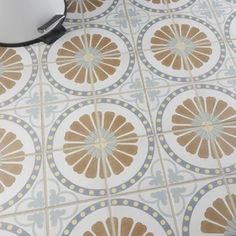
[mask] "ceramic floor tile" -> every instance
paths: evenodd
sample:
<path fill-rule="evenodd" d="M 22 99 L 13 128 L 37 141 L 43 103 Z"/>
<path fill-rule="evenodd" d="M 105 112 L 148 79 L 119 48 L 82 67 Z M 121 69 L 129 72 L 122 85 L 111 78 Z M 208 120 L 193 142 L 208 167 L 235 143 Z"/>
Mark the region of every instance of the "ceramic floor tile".
<path fill-rule="evenodd" d="M 112 235 L 111 228 L 110 216 L 108 208 L 108 203 L 107 199 L 102 201 L 86 203 L 59 208 L 55 208 L 50 210 L 48 214 L 50 221 L 50 232 L 49 236 L 61 236 L 92 235 Z"/>
<path fill-rule="evenodd" d="M 154 127 L 154 132 L 157 134 L 173 131 L 180 129 L 184 129 L 187 127 L 184 124 L 185 121 L 188 122 L 187 120 L 182 119 L 181 114 L 177 114 L 182 111 L 183 105 L 187 103 L 192 103 L 188 106 L 193 106 L 192 100 L 196 99 L 196 90 L 195 85 L 184 85 L 180 86 L 172 87 L 159 88 L 151 90 L 151 89 L 147 90 L 148 97 L 148 101 L 151 112 L 152 120 Z M 199 108 L 197 103 L 196 111 L 200 112 Z M 194 108 L 191 107 L 190 110 Z M 189 110 L 189 108 L 186 109 Z"/>
<path fill-rule="evenodd" d="M 79 99 L 86 97 L 91 97 L 93 94 L 93 83 L 90 77 L 89 72 L 85 77 L 79 76 L 80 70 L 72 67 L 68 67 L 65 71 L 61 71 L 61 66 L 55 63 L 47 64 L 42 65 L 42 69 L 43 73 L 42 77 L 43 85 L 43 96 L 44 94 L 43 101 L 44 103 L 59 102 L 70 100 Z M 69 74 L 74 71 L 75 74 Z M 79 78 L 79 81 L 76 79 Z M 64 63 L 68 64 L 67 62 Z"/>
<path fill-rule="evenodd" d="M 132 39 L 130 32 L 127 30 L 124 32 L 120 31 L 123 29 L 119 26 L 121 25 L 117 25 L 111 24 L 115 21 L 113 20 L 108 20 L 104 21 L 100 21 L 88 23 L 85 24 L 85 31 L 87 35 L 88 41 L 87 39 L 88 44 L 87 46 L 90 53 L 94 55 L 101 56 L 98 52 L 101 51 L 103 55 L 106 55 L 107 57 L 111 56 L 120 55 L 120 54 L 129 52 L 134 50 Z"/>
<path fill-rule="evenodd" d="M 210 84 L 196 84 L 196 93 L 200 100 L 202 112 L 206 114 L 206 121 L 210 124 L 225 124 L 224 130 L 226 129 L 227 124 L 232 124 L 233 126 L 236 121 L 236 109 L 235 104 L 236 94 L 234 90 L 234 86 L 229 87 L 228 83 L 234 83 L 234 79 L 229 80 L 223 80 L 215 81 Z"/>
<path fill-rule="evenodd" d="M 116 10 L 120 7 L 122 10 L 123 6 L 123 0 L 119 0 L 107 1 L 99 0 L 95 1 L 91 0 L 84 0 L 79 2 L 74 0 L 66 0 L 67 4 L 68 14 L 67 18 L 67 22 L 73 23 L 84 22 L 97 21 L 101 21 L 105 19 L 109 14 L 115 14 Z"/>
<path fill-rule="evenodd" d="M 40 153 L 42 149 L 42 141 L 40 111 L 39 107 L 31 107 L 29 108 L 12 110 L 8 111 L 4 111 L 0 112 L 1 146 L 1 153 L 5 155 L 18 155 L 19 153 L 25 155 L 37 153 Z"/>
<path fill-rule="evenodd" d="M 36 104 L 40 102 L 38 93 L 39 91 L 38 64 L 37 47 L 24 47 L 20 48 L 0 48 L 0 94 L 1 98 L 0 103 L 0 109 L 8 109 L 17 106 L 17 107 L 31 105 Z"/>
<path fill-rule="evenodd" d="M 42 168 L 43 162 L 41 154 L 35 155 L 20 155 L 14 155 L 3 155 L 0 171 L 0 211 L 0 216 L 11 214 L 13 214 L 40 209 L 45 207 L 43 171 Z"/>
<path fill-rule="evenodd" d="M 136 137 L 145 136 L 149 136 L 153 134 L 147 103 L 144 92 L 143 90 L 136 92 L 117 95 L 114 95 L 110 97 L 102 97 L 96 99 L 96 109 L 97 113 L 99 130 L 101 137 L 106 139 L 110 137 L 109 132 L 113 136 L 112 134 L 116 133 L 121 140 Z M 142 102 L 138 103 L 138 99 L 142 99 Z M 107 133 L 108 129 L 110 131 Z"/>
<path fill-rule="evenodd" d="M 183 132 L 182 136 L 175 133 L 167 133 L 158 136 L 159 146 L 161 159 L 163 163 L 166 176 L 168 184 L 172 185 L 176 184 L 180 184 L 183 182 L 189 182 L 212 177 L 219 176 L 223 174 L 220 164 L 216 157 L 212 158 L 213 154 L 215 157 L 217 152 L 211 153 L 212 150 L 208 150 L 208 146 L 202 147 L 203 145 L 199 144 L 197 147 L 198 142 L 194 147 L 194 141 L 190 137 L 188 140 L 188 132 Z M 206 153 L 209 155 L 206 158 Z M 205 155 L 203 158 L 203 153 Z M 197 129 L 194 130 L 197 131 Z"/>
<path fill-rule="evenodd" d="M 234 10 L 228 17 L 224 23 L 225 23 L 224 26 L 224 30 L 225 36 L 227 40 L 235 40 L 236 38 L 236 34 L 234 30 L 236 23 L 236 11 Z"/>
<path fill-rule="evenodd" d="M 66 102 L 47 105 L 44 106 L 44 133 L 46 145 L 46 150 L 50 151 L 55 150 L 59 150 L 77 147 L 77 145 L 86 145 L 87 140 L 93 140 L 92 134 L 90 132 L 97 127 L 96 112 L 93 98 L 88 100 L 84 100 L 71 102 Z M 79 135 L 76 137 L 76 133 Z"/>
<path fill-rule="evenodd" d="M 131 235 L 160 236 L 235 236 L 236 194 L 236 163 L 235 159 L 236 137 L 236 35 L 234 31 L 236 0 L 65 0 L 67 7 L 67 16 L 63 24 L 68 32 L 51 45 L 41 43 L 26 47 L 0 49 L 0 235 L 49 236 L 116 236 Z"/>
<path fill-rule="evenodd" d="M 178 190 L 171 189 L 172 193 L 172 201 L 174 202 L 176 215 L 178 218 L 179 227 L 181 235 L 185 236 L 189 235 L 193 236 L 202 235 L 234 235 L 234 208 L 232 204 L 234 200 L 234 195 L 230 195 L 227 190 L 222 179 L 215 179 L 217 180 L 206 181 L 200 182 L 196 184 L 195 189 L 193 184 L 184 185 L 180 185 Z M 234 178 L 232 178 L 232 182 L 236 182 Z"/>
<path fill-rule="evenodd" d="M 0 234 L 3 236 L 30 236 L 47 235 L 46 228 L 46 221 L 45 212 L 43 211 L 35 211 L 26 214 L 22 214 L 9 217 L 3 218 L 0 219 Z"/>
<path fill-rule="evenodd" d="M 105 197 L 106 193 L 105 176 L 103 168 L 102 157 L 98 151 L 96 152 L 97 147 L 99 146 L 97 142 L 88 146 L 83 146 L 76 149 L 71 149 L 49 153 L 45 154 L 48 163 L 47 170 L 47 178 L 48 206 L 59 206 L 68 203 L 72 203 L 99 198 Z"/>
<path fill-rule="evenodd" d="M 98 66 L 92 69 L 93 75 L 93 90 L 94 94 L 98 96 L 103 95 L 110 95 L 122 93 L 132 92 L 138 90 L 143 89 L 141 77 L 139 74 L 139 68 L 137 59 L 134 52 L 129 52 L 116 55 L 110 57 L 111 61 L 106 63 L 105 61 L 100 63 Z M 109 67 L 103 69 L 104 74 L 101 74 L 100 71 L 105 64 Z"/>
<path fill-rule="evenodd" d="M 143 191 L 148 189 L 152 189 L 166 185 L 165 181 L 160 160 L 160 157 L 156 146 L 154 136 L 138 138 L 135 139 L 119 140 L 116 146 L 111 141 L 103 150 L 103 157 L 106 167 L 107 182 L 109 190 L 111 194 L 126 194 L 130 192 Z M 113 147 L 108 148 L 113 145 Z M 109 149 L 111 150 L 109 153 Z"/>
<path fill-rule="evenodd" d="M 67 28 L 67 30 L 66 34 L 61 37 L 58 41 L 51 45 L 42 46 L 41 50 L 42 55 L 40 59 L 40 60 L 43 64 L 52 63 L 56 63 L 60 65 L 64 62 L 75 57 L 75 52 L 76 52 L 81 48 L 85 48 L 85 40 L 84 33 L 85 33 L 82 25 L 78 24 Z"/>
<path fill-rule="evenodd" d="M 131 194 L 115 198 L 112 199 L 111 204 L 112 206 L 113 226 L 115 232 L 114 235 L 124 235 L 129 233 L 132 235 L 137 235 L 142 232 L 145 235 L 156 235 L 177 236 L 177 234 L 174 222 L 174 218 L 172 214 L 170 203 L 168 199 L 168 195 L 166 189 L 157 189 L 152 191 L 146 191 L 135 194 Z"/>
<path fill-rule="evenodd" d="M 141 12 L 145 12 L 149 14 L 164 14 L 168 13 L 168 8 L 165 0 L 164 1 L 146 0 L 128 0 L 127 2 L 131 5 L 135 6 L 135 9 L 140 11 Z"/>

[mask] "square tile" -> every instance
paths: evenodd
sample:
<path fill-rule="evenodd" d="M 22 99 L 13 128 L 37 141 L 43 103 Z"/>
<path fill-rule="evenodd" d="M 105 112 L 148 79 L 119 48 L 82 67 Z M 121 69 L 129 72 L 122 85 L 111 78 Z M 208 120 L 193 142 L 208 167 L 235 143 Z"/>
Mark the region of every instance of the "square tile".
<path fill-rule="evenodd" d="M 36 106 L 22 109 L 3 111 L 0 112 L 0 128 L 1 132 L 0 136 L 1 148 L 1 153 L 5 155 L 26 155 L 38 153 L 41 153 L 42 149 L 42 137 L 40 107 Z"/>
<path fill-rule="evenodd" d="M 167 133 L 158 136 L 159 145 L 158 147 L 160 151 L 161 161 L 163 162 L 165 174 L 169 185 L 183 184 L 189 182 L 193 183 L 198 180 L 219 176 L 223 174 L 223 172 L 220 167 L 219 161 L 215 159 L 214 160 L 210 154 L 208 158 L 200 158 L 201 153 L 196 153 L 196 147 L 192 147 L 189 139 L 189 145 L 184 146 L 183 143 L 178 143 L 177 138 L 180 138 L 172 133 Z M 203 151 L 206 151 L 207 148 L 203 149 L 202 147 Z"/>
<path fill-rule="evenodd" d="M 26 211 L 30 211 L 44 208 L 45 206 L 44 190 L 43 167 L 43 159 L 40 154 L 30 155 L 19 155 L 12 156 L 8 155 L 3 155 L 2 162 L 0 169 L 1 172 L 0 177 L 0 192 L 1 196 L 0 201 L 0 215 L 15 214 L 21 213 Z"/>
<path fill-rule="evenodd" d="M 114 12 L 110 14 L 108 14 L 105 20 L 108 25 L 115 27 L 120 29 L 120 32 L 124 33 L 125 35 L 130 34 L 131 34 L 131 31 L 136 33 L 137 32 L 148 22 L 150 18 L 160 14 L 150 12 L 145 10 L 141 7 L 129 1 L 123 1 L 124 3 L 124 7 L 122 4 L 118 5 Z"/>
<path fill-rule="evenodd" d="M 151 136 L 147 137 L 138 137 L 135 139 L 118 140 L 118 144 L 114 147 L 108 147 L 115 143 L 108 143 L 106 147 L 103 150 L 103 158 L 106 166 L 107 182 L 110 193 L 113 194 L 120 195 L 125 193 L 126 194 L 130 192 L 143 191 L 149 189 L 157 188 L 166 185 L 165 180 L 162 169 L 160 157 L 156 146 L 154 137 Z M 108 152 L 110 148 L 111 152 Z"/>
<path fill-rule="evenodd" d="M 56 63 L 60 65 L 61 63 L 66 62 L 70 62 L 73 58 L 77 56 L 77 52 L 82 48 L 83 50 L 85 47 L 85 43 L 86 43 L 84 35 L 85 33 L 83 25 L 78 24 L 76 25 L 71 25 L 71 26 L 67 28 L 67 32 L 60 38 L 57 41 L 50 45 L 46 45 L 42 44 L 40 51 L 41 49 L 40 62 L 43 64 L 52 63 Z"/>
<path fill-rule="evenodd" d="M 33 46 L 27 46 L 29 47 L 13 48 L 0 48 L 0 68 L 1 72 L 0 91 L 1 100 L 0 101 L 0 109 L 7 109 L 11 108 L 15 106 L 19 107 L 22 106 L 33 105 L 39 103 L 39 88 L 38 65 L 38 48 Z"/>
<path fill-rule="evenodd" d="M 100 233 L 103 235 L 112 235 L 111 228 L 110 216 L 108 208 L 108 200 L 101 200 L 103 201 L 85 203 L 78 205 L 73 205 L 65 207 L 58 208 L 54 208 L 49 211 L 50 227 L 50 231 L 51 235 L 68 235 L 73 236 L 80 235 L 86 235 Z"/>
<path fill-rule="evenodd" d="M 42 65 L 42 69 L 43 75 L 42 73 L 43 91 L 43 103 L 52 103 L 72 100 L 81 99 L 85 97 L 91 97 L 93 94 L 93 83 L 92 79 L 88 73 L 84 78 L 83 75 L 79 75 L 79 71 L 75 71 L 76 74 L 69 74 L 74 68 L 68 68 L 64 71 L 59 71 L 61 70 L 61 66 L 55 63 L 50 63 Z M 76 79 L 79 78 L 79 80 Z"/>
<path fill-rule="evenodd" d="M 88 146 L 81 146 L 77 148 L 71 149 L 61 150 L 63 151 L 48 152 L 45 157 L 48 161 L 47 172 L 47 182 L 48 202 L 49 206 L 59 206 L 67 203 L 71 203 L 105 197 L 106 195 L 105 175 L 104 173 L 102 161 L 102 156 L 98 153 L 93 154 L 92 151 L 96 152 L 97 142 Z"/>
<path fill-rule="evenodd" d="M 106 62 L 105 60 L 92 70 L 93 76 L 93 85 L 92 83 L 94 95 L 99 96 L 118 94 L 125 93 L 132 93 L 138 90 L 142 90 L 143 88 L 142 80 L 140 75 L 139 70 L 138 60 L 134 52 L 128 52 L 117 55 L 110 56 L 110 61 Z M 103 69 L 104 74 L 100 73 L 100 69 L 102 69 L 105 64 L 109 67 Z"/>
<path fill-rule="evenodd" d="M 97 125 L 95 105 L 94 106 L 95 99 L 89 99 L 87 100 L 81 100 L 70 102 L 66 102 L 51 104 L 46 104 L 44 107 L 44 136 L 45 140 L 46 150 L 50 151 L 57 150 L 76 148 L 81 145 L 86 145 L 87 139 L 92 131 L 96 129 Z"/>
<path fill-rule="evenodd" d="M 233 207 L 231 203 L 231 195 L 227 192 L 226 188 L 222 179 L 215 179 L 211 180 L 208 180 L 197 183 L 197 188 L 193 189 L 193 184 L 183 185 L 182 184 L 180 193 L 186 191 L 185 196 L 184 194 L 172 195 L 173 203 L 174 201 L 175 210 L 179 226 L 179 230 L 182 235 L 189 235 L 194 236 L 207 234 L 211 234 L 215 235 L 220 234 L 226 234 L 232 232 L 234 232 L 230 225 L 234 214 L 233 211 Z"/>
<path fill-rule="evenodd" d="M 135 6 L 137 10 L 138 8 L 140 12 L 145 12 L 149 14 L 165 14 L 169 13 L 167 4 L 165 0 L 163 1 L 158 2 L 154 1 L 136 0 L 128 0 L 127 2 L 131 5 Z"/>
<path fill-rule="evenodd" d="M 126 29 L 123 33 L 122 29 L 119 24 L 113 24 L 114 20 L 106 21 L 99 21 L 95 23 L 91 22 L 85 24 L 84 29 L 87 35 L 87 46 L 89 53 L 93 55 L 97 60 L 101 58 L 105 58 L 111 56 L 117 56 L 123 53 L 132 52 L 134 49 L 133 40 L 127 24 Z M 86 59 L 92 58 L 91 57 Z"/>
<path fill-rule="evenodd" d="M 167 4 L 170 12 L 173 13 L 178 14 L 184 12 L 192 12 L 194 8 L 200 10 L 202 6 L 206 7 L 202 9 L 206 9 L 207 5 L 207 1 L 201 0 L 187 0 L 173 1 L 169 1 L 167 0 Z"/>
<path fill-rule="evenodd" d="M 139 136 L 149 136 L 153 134 L 152 126 L 150 121 L 150 116 L 146 99 L 144 92 L 142 91 L 135 92 L 128 94 L 128 93 L 110 96 L 111 97 L 104 97 L 96 98 L 96 108 L 98 120 L 101 131 L 102 137 L 100 138 L 105 138 L 109 137 L 108 133 L 116 133 L 122 139 L 127 139 Z M 138 99 L 140 98 L 143 99 L 140 103 Z M 139 96 L 139 98 L 136 97 Z"/>
<path fill-rule="evenodd" d="M 46 219 L 45 212 L 43 211 L 33 211 L 33 212 L 17 215 L 12 216 L 0 219 L 0 234 L 5 236 L 20 235 L 30 236 L 47 235 L 46 224 Z"/>
<path fill-rule="evenodd" d="M 112 199 L 111 203 L 112 209 L 111 207 L 113 219 L 114 231 L 119 232 L 123 232 L 127 234 L 136 235 L 141 232 L 148 235 L 177 235 L 177 234 L 174 222 L 174 217 L 172 214 L 171 207 L 166 189 L 156 189 L 151 191 L 145 191 L 138 193 L 121 196 Z"/>
<path fill-rule="evenodd" d="M 160 88 L 151 90 L 151 89 L 147 90 L 148 97 L 149 99 L 148 103 L 151 111 L 152 120 L 154 127 L 154 133 L 159 134 L 166 132 L 171 132 L 177 129 L 184 129 L 185 127 L 184 123 L 188 121 L 178 114 L 182 107 L 184 103 L 189 103 L 190 101 L 192 107 L 192 100 L 196 99 L 196 90 L 195 85 L 188 84 L 190 85 L 175 86 L 177 87 L 171 86 L 173 87 Z M 195 108 L 200 113 L 198 103 Z M 155 94 L 156 99 L 152 99 Z"/>

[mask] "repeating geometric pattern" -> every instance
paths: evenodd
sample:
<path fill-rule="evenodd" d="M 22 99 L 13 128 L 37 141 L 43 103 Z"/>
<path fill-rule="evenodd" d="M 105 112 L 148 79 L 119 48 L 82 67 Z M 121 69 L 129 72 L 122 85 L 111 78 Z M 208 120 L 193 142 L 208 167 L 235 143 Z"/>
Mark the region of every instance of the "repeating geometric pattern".
<path fill-rule="evenodd" d="M 203 0 L 65 0 L 67 11 L 65 22 L 66 33 L 51 45 L 39 44 L 16 48 L 0 48 L 0 235 L 7 236 L 158 236 L 236 236 L 236 88 L 236 35 L 235 31 L 236 19 L 236 0 L 207 1 Z"/>

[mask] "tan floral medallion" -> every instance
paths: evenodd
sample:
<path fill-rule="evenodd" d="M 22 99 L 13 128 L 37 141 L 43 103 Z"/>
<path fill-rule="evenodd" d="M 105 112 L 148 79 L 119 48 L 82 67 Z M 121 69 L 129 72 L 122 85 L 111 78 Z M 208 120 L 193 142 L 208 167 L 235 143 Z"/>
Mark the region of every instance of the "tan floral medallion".
<path fill-rule="evenodd" d="M 188 70 L 186 65 L 186 61 L 188 62 L 190 69 L 198 68 L 202 67 L 206 63 L 207 63 L 212 53 L 212 47 L 211 43 L 206 34 L 196 27 L 188 24 L 174 24 L 161 27 L 161 29 L 156 31 L 151 39 L 151 48 L 155 59 L 161 62 L 161 64 L 167 67 L 170 67 L 175 70 Z"/>
<path fill-rule="evenodd" d="M 73 167 L 73 170 L 79 174 L 83 174 L 88 178 L 97 178 L 95 177 L 105 178 L 104 166 L 106 166 L 107 177 L 114 175 L 118 175 L 124 171 L 127 167 L 131 165 L 138 150 L 137 144 L 138 140 L 136 133 L 134 131 L 134 127 L 131 123 L 127 121 L 125 117 L 118 115 L 113 112 L 98 112 L 98 116 L 101 124 L 97 124 L 97 118 L 95 112 L 81 116 L 78 120 L 73 122 L 70 127 L 70 130 L 66 132 L 65 137 L 64 152 L 66 155 L 66 162 Z M 102 160 L 103 157 L 104 163 Z"/>
<path fill-rule="evenodd" d="M 105 1 L 106 0 L 80 0 L 82 1 L 74 0 L 66 0 L 67 6 L 67 8 L 68 12 L 73 13 L 91 12 L 95 10 L 101 6 L 102 6 Z"/>
<path fill-rule="evenodd" d="M 23 145 L 19 139 L 18 140 L 16 136 L 13 132 L 8 132 L 4 129 L 0 129 L 0 193 L 4 192 L 7 188 L 12 186 L 15 181 L 17 176 L 21 173 L 23 167 L 22 162 L 24 160 L 24 156 L 25 154 L 22 150 Z"/>
<path fill-rule="evenodd" d="M 113 219 L 115 235 L 120 236 L 154 236 L 154 234 L 150 232 L 148 232 L 146 225 L 143 224 L 139 222 L 135 222 L 132 218 L 129 218 L 125 217 L 121 219 L 119 219 L 115 217 Z M 111 218 L 108 218 L 105 222 L 99 221 L 92 226 L 90 231 L 85 232 L 82 236 L 95 236 L 93 235 L 100 236 L 108 236 L 113 235 L 112 230 L 112 225 Z"/>
<path fill-rule="evenodd" d="M 211 157 L 216 158 L 217 155 L 222 158 L 223 154 L 227 156 L 233 153 L 236 147 L 236 130 L 235 123 L 231 123 L 235 120 L 236 114 L 236 110 L 230 106 L 224 101 L 214 97 L 195 97 L 192 99 L 188 99 L 176 108 L 175 113 L 172 117 L 173 126 L 172 129 L 177 137 L 177 142 L 184 147 L 186 151 L 192 154 L 197 154 L 201 158 L 207 158 Z M 212 150 L 216 149 L 218 154 L 217 154 Z"/>
<path fill-rule="evenodd" d="M 117 44 L 110 39 L 99 34 L 87 34 L 79 37 L 75 36 L 68 41 L 64 43 L 58 51 L 57 55 L 57 60 L 58 70 L 63 74 L 66 79 L 74 81 L 76 83 L 82 84 L 83 83 L 95 83 L 98 81 L 103 81 L 107 79 L 116 72 L 117 68 L 120 64 L 120 57 L 121 55 L 119 50 Z"/>
<path fill-rule="evenodd" d="M 12 89 L 21 78 L 22 76 L 23 65 L 22 62 L 22 58 L 21 56 L 17 54 L 16 50 L 13 49 L 3 48 L 0 47 L 0 95 L 4 94 L 6 92 L 10 89 Z"/>
<path fill-rule="evenodd" d="M 212 235 L 216 235 L 235 236 L 236 234 L 236 219 L 235 210 L 234 208 L 236 204 L 236 195 L 231 195 L 231 200 L 228 194 L 225 198 L 219 198 L 214 201 L 211 207 L 207 208 L 206 212 L 205 213 L 205 217 L 206 219 L 201 222 L 201 231 L 206 234 Z"/>

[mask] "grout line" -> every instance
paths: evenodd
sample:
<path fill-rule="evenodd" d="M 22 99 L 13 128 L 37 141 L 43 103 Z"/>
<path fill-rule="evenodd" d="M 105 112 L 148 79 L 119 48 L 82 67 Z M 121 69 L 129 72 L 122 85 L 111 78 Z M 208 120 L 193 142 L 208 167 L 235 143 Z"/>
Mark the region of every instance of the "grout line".
<path fill-rule="evenodd" d="M 171 209 L 171 213 L 173 217 L 177 235 L 180 235 L 179 229 L 176 216 L 175 217 L 175 212 L 172 200 L 171 201 L 171 197 L 170 190 L 168 184 L 168 180 L 166 174 L 163 161 L 164 160 L 160 159 L 161 167 L 164 176 L 164 180 L 167 185 L 166 186 L 167 193 L 168 197 L 168 199 Z M 149 115 L 151 119 L 151 123 L 152 129 L 156 130 L 155 129 L 155 125 L 153 123 L 152 113 L 150 107 L 149 100 L 147 92 L 145 88 L 145 81 L 143 76 L 141 64 L 138 56 L 138 52 L 136 49 L 135 53 L 137 60 L 138 65 L 141 78 L 141 81 L 144 89 L 145 101 L 148 109 Z M 125 2 L 123 0 L 123 4 L 125 5 L 125 11 L 128 21 L 129 28 L 132 40 L 134 45 L 135 45 L 135 41 L 130 22 L 130 19 L 127 10 Z M 155 135 L 154 139 L 156 144 L 157 144 L 157 139 Z M 165 4 L 167 3 L 165 0 Z M 168 3 L 167 6 L 168 8 Z"/>
<path fill-rule="evenodd" d="M 43 107 L 44 95 L 43 85 L 42 76 L 42 68 L 40 65 L 39 69 L 40 91 L 40 108 L 41 126 L 42 147 L 43 153 L 42 158 L 43 164 L 42 162 L 43 173 L 43 177 L 44 193 L 45 211 L 45 222 L 47 236 L 50 236 L 50 226 L 48 210 L 48 192 L 47 181 L 46 162 L 47 162 L 46 158 L 44 154 L 45 150 L 45 141 L 44 122 L 44 105 Z M 40 57 L 42 52 L 41 50 L 41 47 L 40 44 L 38 47 Z"/>

